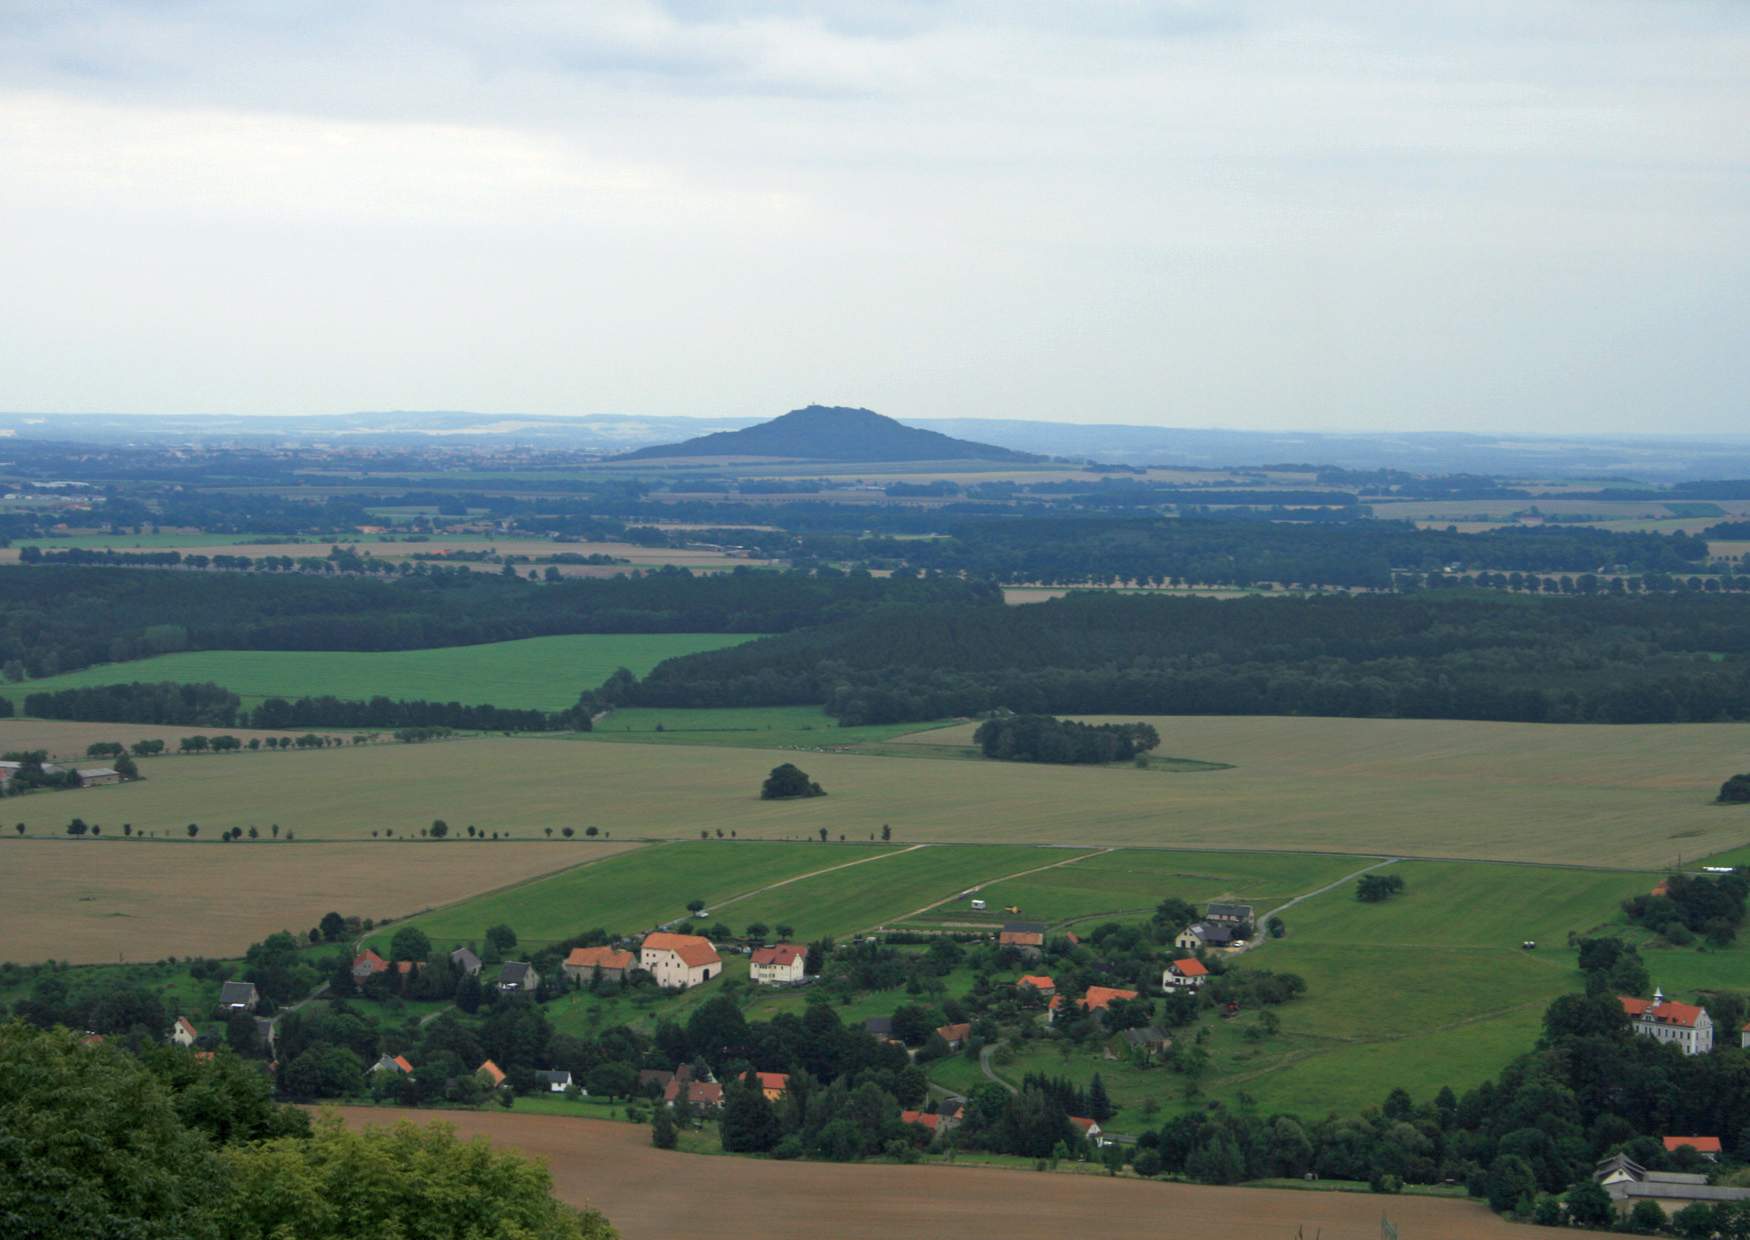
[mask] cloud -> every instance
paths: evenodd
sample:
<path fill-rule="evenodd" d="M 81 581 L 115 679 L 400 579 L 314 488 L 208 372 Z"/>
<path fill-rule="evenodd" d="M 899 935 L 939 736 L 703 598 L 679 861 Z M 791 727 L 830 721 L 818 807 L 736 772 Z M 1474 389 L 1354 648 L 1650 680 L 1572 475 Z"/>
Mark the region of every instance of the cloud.
<path fill-rule="evenodd" d="M 1260 426 L 1446 425 L 1565 429 L 1732 429 L 1748 364 L 1730 342 L 1749 310 L 1750 12 L 1737 3 L 1265 3 L 1254 0 L 1090 3 L 562 3 L 122 4 L 0 7 L 0 259 L 21 294 L 0 305 L 0 407 L 340 409 L 372 405 L 761 414 L 820 393 L 910 416 L 965 414 Z M 226 274 L 240 266 L 274 297 L 272 336 L 251 336 L 236 311 L 258 295 Z"/>

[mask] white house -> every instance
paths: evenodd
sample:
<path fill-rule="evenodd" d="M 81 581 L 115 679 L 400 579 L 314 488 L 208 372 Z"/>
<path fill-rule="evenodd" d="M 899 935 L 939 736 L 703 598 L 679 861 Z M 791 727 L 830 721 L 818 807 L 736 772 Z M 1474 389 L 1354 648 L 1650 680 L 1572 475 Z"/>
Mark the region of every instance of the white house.
<path fill-rule="evenodd" d="M 1175 946 L 1181 950 L 1195 951 L 1207 948 L 1228 948 L 1235 939 L 1229 926 L 1206 921 L 1200 921 L 1183 929 L 1175 939 Z"/>
<path fill-rule="evenodd" d="M 1207 967 L 1194 957 L 1172 961 L 1163 972 L 1162 983 L 1163 989 L 1178 988 L 1198 988 L 1205 982 L 1209 974 Z"/>
<path fill-rule="evenodd" d="M 1070 1121 L 1085 1138 L 1096 1147 L 1103 1147 L 1109 1143 L 1104 1135 L 1104 1131 L 1100 1124 L 1092 1118 L 1071 1116 Z"/>
<path fill-rule="evenodd" d="M 194 1045 L 199 1035 L 196 1026 L 185 1017 L 179 1016 L 170 1032 L 170 1040 L 177 1045 L 187 1047 Z"/>
<path fill-rule="evenodd" d="M 1713 1047 L 1713 1031 L 1711 1019 L 1704 1008 L 1667 999 L 1657 990 L 1651 1000 L 1625 996 L 1618 997 L 1631 1022 L 1634 1034 L 1673 1043 L 1687 1055 L 1709 1053 Z"/>
<path fill-rule="evenodd" d="M 682 989 L 701 984 L 720 974 L 723 966 L 720 957 L 710 942 L 702 936 L 656 932 L 646 936 L 641 945 L 639 961 L 641 968 L 652 974 L 661 987 Z"/>
<path fill-rule="evenodd" d="M 801 983 L 805 978 L 806 948 L 792 944 L 780 944 L 770 947 L 762 947 L 753 951 L 750 963 L 750 976 L 756 984 L 776 985 Z"/>

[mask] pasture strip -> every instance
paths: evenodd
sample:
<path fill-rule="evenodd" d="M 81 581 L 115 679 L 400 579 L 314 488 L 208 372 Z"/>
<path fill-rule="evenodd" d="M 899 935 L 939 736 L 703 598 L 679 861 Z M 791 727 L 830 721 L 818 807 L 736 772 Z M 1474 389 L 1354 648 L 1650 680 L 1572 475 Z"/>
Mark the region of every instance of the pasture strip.
<path fill-rule="evenodd" d="M 701 911 L 699 917 L 714 916 L 723 908 L 764 893 L 798 882 L 922 849 L 928 846 L 921 844 L 911 846 L 831 866 L 824 869 L 781 880 L 725 899 L 714 906 Z"/>
<path fill-rule="evenodd" d="M 1076 855 L 1066 859 L 1014 873 L 981 880 L 972 886 L 979 887 L 999 882 L 1009 881 L 1071 864 L 1114 851 L 1112 848 L 1102 848 Z M 862 933 L 869 933 L 885 929 L 892 922 L 901 922 L 919 917 L 958 898 L 968 888 L 951 894 L 923 907 L 895 918 L 886 919 L 875 926 L 866 928 Z"/>

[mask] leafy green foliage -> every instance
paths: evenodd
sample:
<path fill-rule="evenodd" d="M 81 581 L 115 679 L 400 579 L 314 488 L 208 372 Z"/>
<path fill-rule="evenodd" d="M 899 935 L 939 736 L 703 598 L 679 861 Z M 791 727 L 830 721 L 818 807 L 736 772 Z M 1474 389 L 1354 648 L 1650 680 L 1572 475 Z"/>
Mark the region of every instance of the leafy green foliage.
<path fill-rule="evenodd" d="M 792 763 L 784 763 L 772 769 L 762 786 L 760 795 L 762 800 L 771 800 L 818 797 L 826 795 L 820 785 Z"/>
<path fill-rule="evenodd" d="M 1159 746 L 1160 738 L 1154 726 L 1144 723 L 1089 725 L 1042 715 L 1020 715 L 988 719 L 974 732 L 974 740 L 988 759 L 1064 764 L 1098 764 L 1126 761 Z"/>

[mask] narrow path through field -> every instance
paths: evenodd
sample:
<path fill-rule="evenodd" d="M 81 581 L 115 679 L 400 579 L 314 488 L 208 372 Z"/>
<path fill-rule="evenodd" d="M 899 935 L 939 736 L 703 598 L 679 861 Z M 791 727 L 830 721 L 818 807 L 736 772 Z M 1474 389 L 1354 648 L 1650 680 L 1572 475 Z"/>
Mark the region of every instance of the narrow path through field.
<path fill-rule="evenodd" d="M 886 928 L 889 922 L 895 921 L 902 922 L 922 915 L 958 898 L 963 892 L 994 883 L 1008 881 L 1083 861 L 1091 857 L 1115 851 L 1111 846 L 1075 855 L 1066 859 L 1014 873 L 981 880 L 962 890 L 951 894 L 923 907 L 893 918 L 886 919 L 874 926 L 866 928 L 862 933 L 869 933 Z"/>
<path fill-rule="evenodd" d="M 1388 857 L 1313 890 L 1294 897 L 1282 905 L 1268 912 L 1255 923 L 1251 947 L 1256 947 L 1269 941 L 1265 928 L 1271 918 L 1277 917 L 1291 908 L 1307 900 L 1328 892 L 1369 872 L 1402 861 L 1401 857 Z"/>
<path fill-rule="evenodd" d="M 992 1056 L 998 1044 L 988 1044 L 981 1049 L 979 1056 L 979 1065 L 983 1075 L 991 1081 L 1001 1086 L 1012 1094 L 1018 1093 L 1016 1087 L 1000 1077 L 995 1071 L 992 1065 Z"/>
<path fill-rule="evenodd" d="M 835 865 L 819 870 L 785 879 L 727 898 L 700 912 L 699 916 L 714 916 L 723 908 L 750 898 L 797 882 L 925 848 L 926 844 L 915 844 L 907 847 Z"/>

